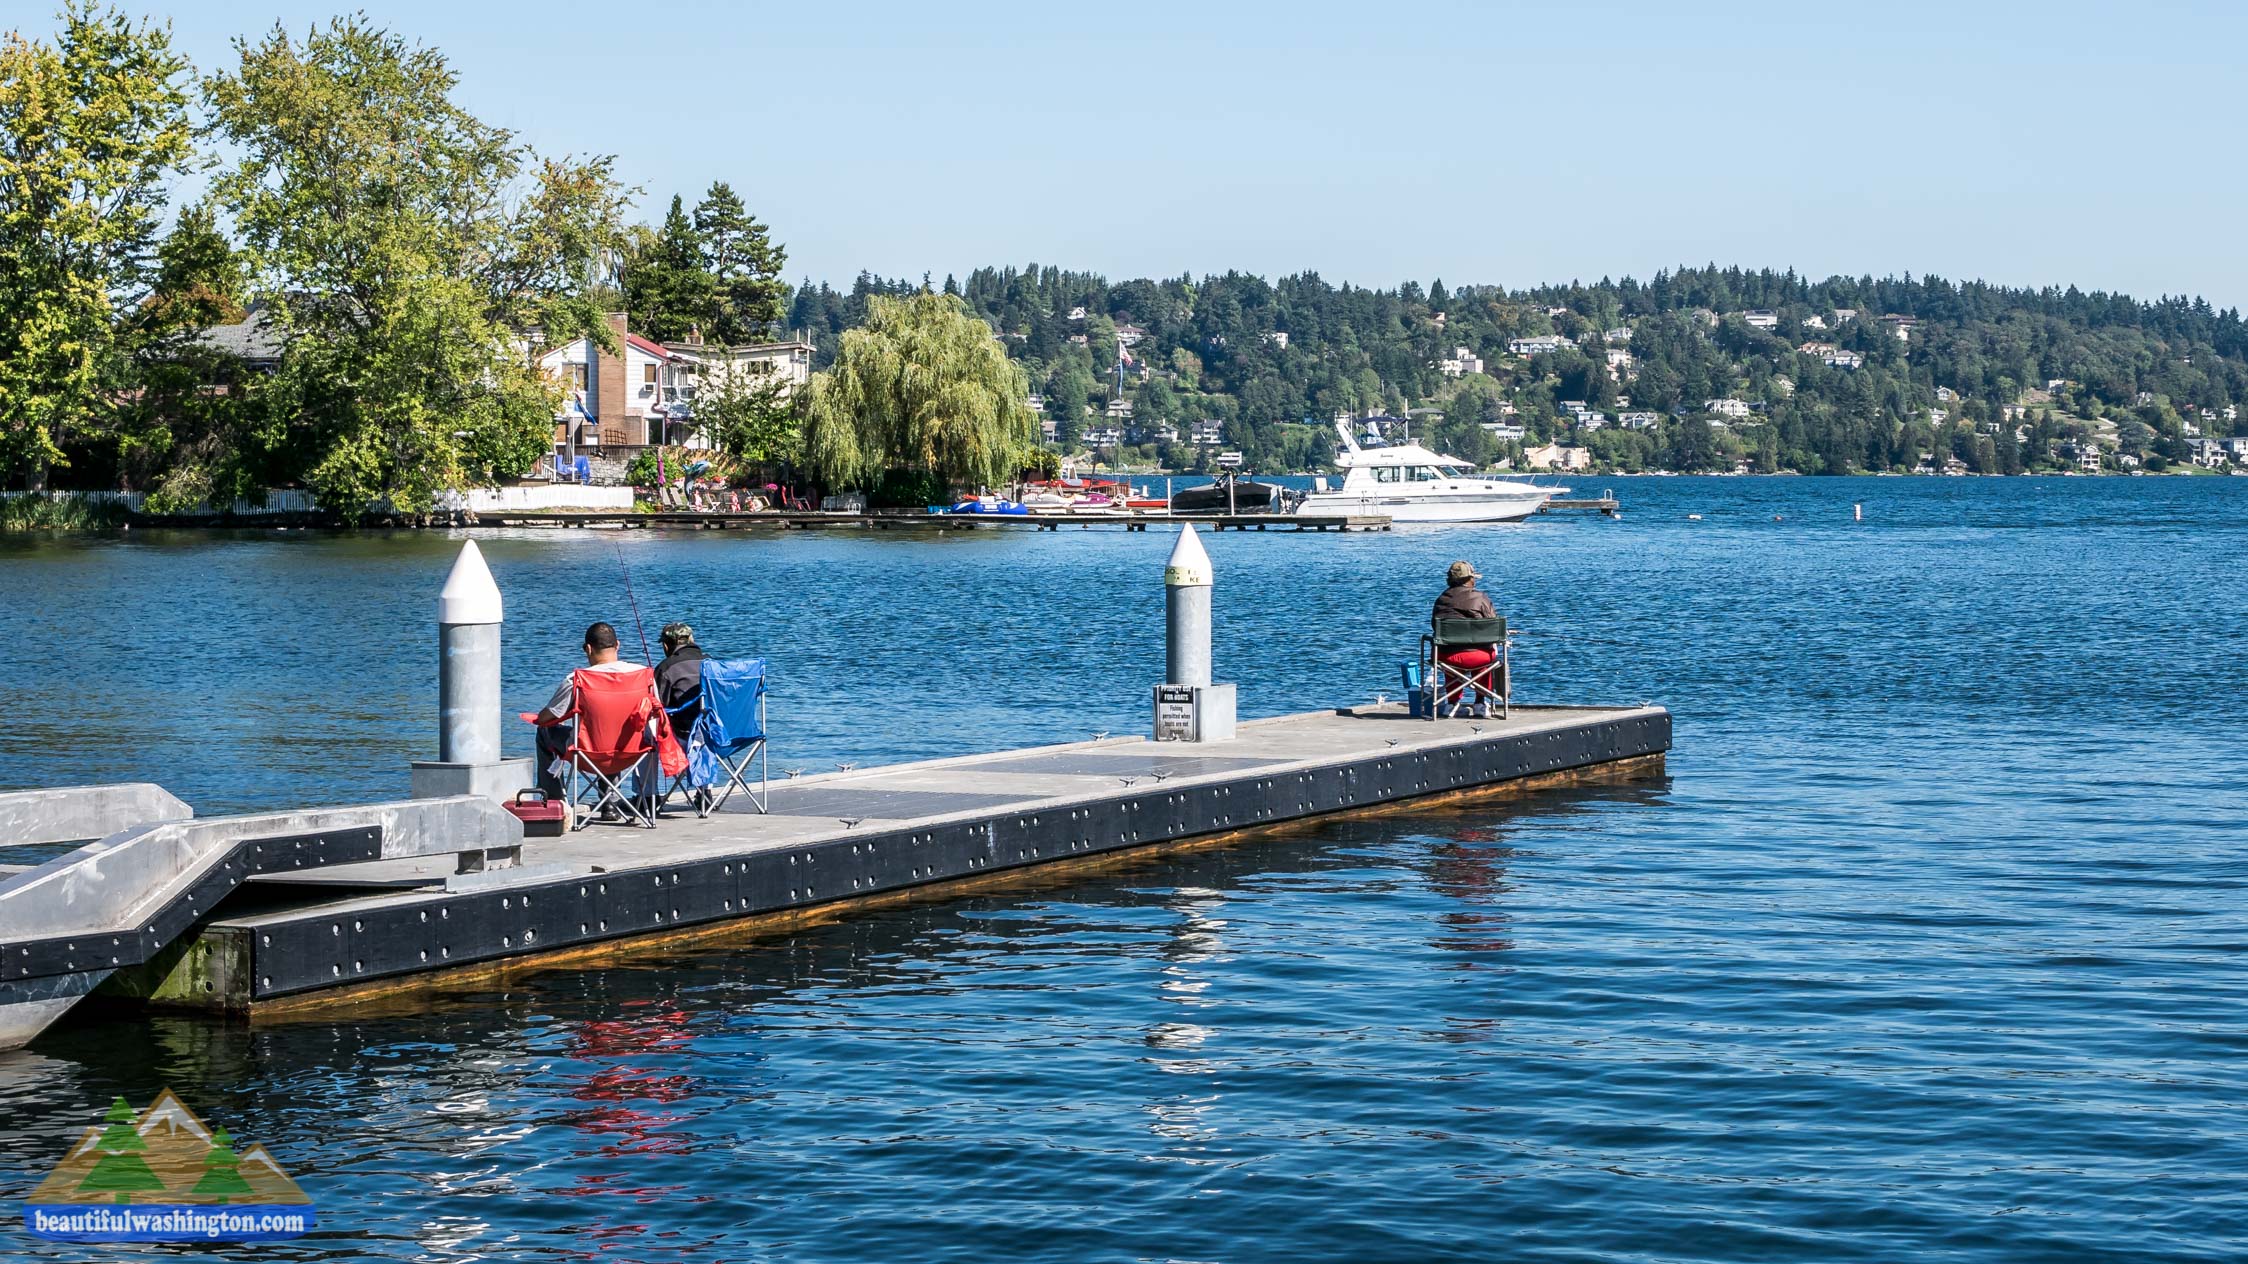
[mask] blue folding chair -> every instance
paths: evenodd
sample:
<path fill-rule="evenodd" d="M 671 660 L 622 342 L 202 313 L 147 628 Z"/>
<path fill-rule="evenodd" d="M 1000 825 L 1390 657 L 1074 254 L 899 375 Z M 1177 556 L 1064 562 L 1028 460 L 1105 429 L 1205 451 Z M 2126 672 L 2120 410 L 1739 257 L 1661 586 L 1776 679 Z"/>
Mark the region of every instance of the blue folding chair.
<path fill-rule="evenodd" d="M 700 696 L 671 709 L 675 713 L 698 701 L 702 707 L 685 742 L 689 762 L 687 770 L 674 779 L 666 797 L 685 788 L 698 792 L 689 795 L 701 817 L 721 808 L 735 790 L 742 791 L 760 814 L 769 811 L 769 767 L 766 746 L 766 675 L 764 659 L 720 660 L 706 658 L 701 663 Z M 756 776 L 754 787 L 749 779 L 753 770 Z"/>

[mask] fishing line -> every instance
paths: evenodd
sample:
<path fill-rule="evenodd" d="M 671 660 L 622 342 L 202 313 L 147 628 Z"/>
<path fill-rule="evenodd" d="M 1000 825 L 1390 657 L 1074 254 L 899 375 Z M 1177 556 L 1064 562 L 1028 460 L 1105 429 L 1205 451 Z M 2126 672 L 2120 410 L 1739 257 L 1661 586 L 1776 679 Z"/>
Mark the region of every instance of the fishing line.
<path fill-rule="evenodd" d="M 637 633 L 641 644 L 644 661 L 653 664 L 655 660 L 650 656 L 649 649 L 629 570 L 620 545 L 615 547 L 616 558 L 622 573 L 629 604 L 633 614 Z"/>

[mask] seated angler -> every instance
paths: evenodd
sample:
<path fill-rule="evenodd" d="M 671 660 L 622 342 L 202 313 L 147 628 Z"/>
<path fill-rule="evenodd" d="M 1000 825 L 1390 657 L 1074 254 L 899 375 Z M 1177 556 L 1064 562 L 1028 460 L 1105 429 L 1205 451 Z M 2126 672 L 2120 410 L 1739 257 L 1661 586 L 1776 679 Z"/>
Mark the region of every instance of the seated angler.
<path fill-rule="evenodd" d="M 1486 672 L 1498 659 L 1496 645 L 1477 646 L 1453 646 L 1443 649 L 1439 661 L 1459 674 L 1476 678 L 1477 683 L 1464 689 L 1450 712 L 1454 717 L 1468 714 L 1469 694 L 1474 696 L 1474 716 L 1487 719 L 1490 714 L 1490 699 L 1499 696 L 1490 683 L 1491 675 Z M 1448 566 L 1446 590 L 1435 600 L 1431 622 L 1462 619 L 1494 619 L 1498 617 L 1488 595 L 1476 587 L 1481 576 L 1470 563 L 1461 559 Z M 1496 685 L 1496 690 L 1504 690 L 1503 680 Z"/>
<path fill-rule="evenodd" d="M 559 721 L 573 710 L 573 685 L 570 676 L 566 676 L 536 719 L 539 788 L 557 797 L 563 793 L 562 777 L 553 770 L 559 765 L 566 766 L 566 753 L 574 738 L 575 725 Z M 621 659 L 616 631 L 608 622 L 595 622 L 586 629 L 582 648 L 587 670 L 599 672 L 627 672 L 640 669 L 638 665 Z"/>

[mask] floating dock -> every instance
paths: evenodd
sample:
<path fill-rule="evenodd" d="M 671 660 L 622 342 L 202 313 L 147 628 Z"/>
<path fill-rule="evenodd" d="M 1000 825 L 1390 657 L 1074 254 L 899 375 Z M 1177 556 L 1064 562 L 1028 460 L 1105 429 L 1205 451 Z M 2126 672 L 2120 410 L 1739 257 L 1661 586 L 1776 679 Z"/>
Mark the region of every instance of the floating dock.
<path fill-rule="evenodd" d="M 437 972 L 517 963 L 721 923 L 799 918 L 805 913 L 977 880 L 1401 804 L 1661 775 L 1672 723 L 1663 708 L 1515 707 L 1508 719 L 1420 721 L 1391 704 L 1244 722 L 1231 742 L 1188 744 L 1119 738 L 813 775 L 772 783 L 770 815 L 751 812 L 739 796 L 709 819 L 674 814 L 653 830 L 597 823 L 564 837 L 515 841 L 492 803 L 469 798 L 172 823 L 164 851 L 196 853 L 199 862 L 105 919 L 81 901 L 70 924 L 64 885 L 76 851 L 0 880 L 0 1014 L 16 1011 L 18 1043 L 87 994 L 141 1005 L 242 1013 L 298 1008 L 433 980 Z M 103 828 L 148 807 L 145 786 L 137 801 L 102 819 Z M 103 795 L 87 790 L 82 808 L 92 811 Z"/>
<path fill-rule="evenodd" d="M 1188 521 L 1210 530 L 1341 531 L 1387 531 L 1393 523 L 1386 515 L 1194 514 L 1142 513 L 1014 514 L 857 513 L 830 511 L 657 511 L 485 511 L 475 514 L 475 526 L 626 529 L 679 528 L 714 530 L 807 530 L 857 528 L 887 530 L 968 530 L 988 528 L 1043 530 L 1110 528 L 1144 532 L 1152 525 L 1174 525 Z"/>

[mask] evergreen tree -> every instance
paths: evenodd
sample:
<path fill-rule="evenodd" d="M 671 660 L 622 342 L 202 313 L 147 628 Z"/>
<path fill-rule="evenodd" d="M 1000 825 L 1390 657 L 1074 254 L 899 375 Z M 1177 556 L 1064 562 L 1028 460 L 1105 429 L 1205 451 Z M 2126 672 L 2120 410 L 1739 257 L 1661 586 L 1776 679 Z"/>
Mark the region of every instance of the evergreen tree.
<path fill-rule="evenodd" d="M 788 307 L 789 288 L 780 275 L 786 260 L 786 250 L 772 241 L 767 227 L 748 213 L 741 199 L 726 182 L 714 182 L 694 212 L 693 228 L 701 240 L 704 260 L 714 291 L 715 308 L 706 337 L 727 345 L 766 340 L 776 332 Z"/>
<path fill-rule="evenodd" d="M 710 336 L 719 315 L 718 285 L 706 262 L 703 238 L 684 209 L 682 199 L 675 194 L 661 228 L 627 259 L 622 273 L 630 323 L 635 332 L 659 342 L 678 341 L 697 329 Z"/>

